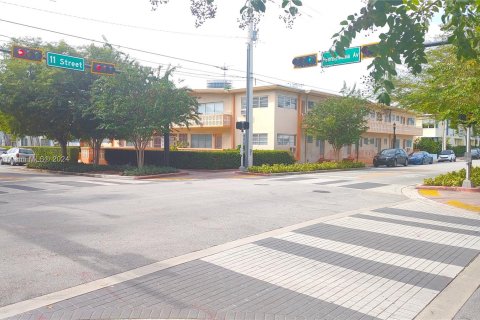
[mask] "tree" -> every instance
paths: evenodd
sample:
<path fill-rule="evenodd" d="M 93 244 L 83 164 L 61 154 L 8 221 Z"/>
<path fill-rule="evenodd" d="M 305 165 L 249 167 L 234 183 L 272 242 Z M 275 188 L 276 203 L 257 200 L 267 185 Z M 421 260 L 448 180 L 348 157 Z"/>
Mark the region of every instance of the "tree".
<path fill-rule="evenodd" d="M 343 146 L 352 144 L 357 142 L 362 134 L 368 129 L 366 117 L 369 113 L 367 105 L 367 101 L 353 96 L 346 96 L 342 97 L 335 97 L 329 98 L 318 103 L 314 106 L 312 110 L 308 112 L 304 119 L 304 125 L 308 134 L 313 135 L 321 139 L 328 141 L 332 146 L 335 152 L 336 160 L 340 160 L 340 151 Z"/>
<path fill-rule="evenodd" d="M 449 34 L 447 41 L 453 45 L 457 60 L 478 59 L 480 52 L 480 39 L 479 35 L 480 17 L 480 2 L 476 0 L 453 1 L 449 0 L 368 0 L 366 6 L 361 9 L 359 14 L 356 13 L 348 16 L 346 20 L 342 21 L 340 31 L 334 35 L 333 49 L 339 54 L 343 56 L 345 48 L 349 47 L 356 35 L 364 30 L 376 31 L 376 28 L 382 28 L 379 37 L 380 41 L 375 50 L 377 56 L 369 66 L 372 70 L 371 75 L 375 81 L 375 91 L 380 102 L 390 104 L 390 94 L 394 87 L 392 80 L 397 74 L 396 65 L 404 63 L 413 74 L 419 74 L 422 70 L 422 64 L 427 62 L 424 44 L 426 34 L 435 14 L 441 13 L 441 19 L 444 24 L 442 29 Z"/>
<path fill-rule="evenodd" d="M 197 123 L 199 119 L 198 114 L 198 102 L 189 89 L 185 87 L 177 88 L 176 85 L 169 79 L 175 69 L 168 69 L 165 73 L 159 80 L 157 84 L 156 91 L 157 94 L 156 103 L 161 114 L 160 127 L 160 131 L 164 137 L 164 163 L 167 167 L 169 165 L 170 139 L 170 133 L 175 125 L 188 127 L 192 122 Z"/>
<path fill-rule="evenodd" d="M 452 127 L 465 126 L 480 124 L 480 90 L 480 61 L 476 60 L 460 61 L 456 58 L 454 49 L 451 45 L 428 51 L 428 63 L 424 68 L 424 72 L 415 76 L 408 74 L 397 77 L 396 84 L 397 88 L 393 93 L 394 101 L 398 102 L 401 106 L 424 114 L 428 114 L 437 120 L 450 120 Z M 462 121 L 462 117 L 468 118 Z"/>
<path fill-rule="evenodd" d="M 267 7 L 267 0 L 244 0 L 244 5 L 240 9 L 240 16 L 239 20 L 241 28 L 245 28 L 249 23 L 251 21 L 257 23 L 266 11 Z M 201 26 L 206 20 L 215 18 L 217 11 L 217 7 L 214 0 L 190 0 L 190 9 L 192 14 L 196 19 L 195 23 L 196 27 Z M 295 19 L 299 14 L 298 8 L 303 5 L 301 0 L 282 0 L 281 6 L 283 10 L 283 14 L 278 17 L 284 21 L 287 26 L 291 27 Z M 169 2 L 169 0 L 149 0 L 152 6 L 152 10 L 156 10 L 161 5 Z"/>
<path fill-rule="evenodd" d="M 57 68 L 49 68 L 44 64 L 5 58 L 1 62 L 0 75 L 0 111 L 10 117 L 10 128 L 13 133 L 19 135 L 30 135 L 34 136 L 43 135 L 51 139 L 55 139 L 60 144 L 63 156 L 67 158 L 67 143 L 73 136 L 77 119 L 82 106 L 90 99 L 88 93 L 90 82 L 87 75 L 82 72 L 68 71 Z M 48 51 L 77 56 L 79 52 L 64 42 L 56 44 L 42 44 L 40 40 L 24 39 L 17 42 L 32 47 L 43 47 Z"/>

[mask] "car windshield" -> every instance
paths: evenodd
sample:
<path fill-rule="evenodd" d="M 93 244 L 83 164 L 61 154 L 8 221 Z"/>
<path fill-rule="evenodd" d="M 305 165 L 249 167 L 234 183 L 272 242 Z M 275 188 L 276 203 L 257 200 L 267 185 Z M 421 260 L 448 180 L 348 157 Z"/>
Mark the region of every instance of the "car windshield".
<path fill-rule="evenodd" d="M 449 150 L 443 150 L 443 152 L 442 150 L 440 154 L 443 155 L 447 155 L 451 154 L 451 151 Z"/>
<path fill-rule="evenodd" d="M 20 153 L 27 154 L 34 154 L 34 152 L 32 150 L 28 149 L 20 149 Z"/>
<path fill-rule="evenodd" d="M 381 156 L 382 155 L 390 156 L 395 155 L 395 150 L 393 149 L 385 149 L 387 150 L 382 150 L 381 152 Z"/>
<path fill-rule="evenodd" d="M 421 156 L 424 154 L 421 152 L 416 152 L 411 155 L 413 156 Z"/>

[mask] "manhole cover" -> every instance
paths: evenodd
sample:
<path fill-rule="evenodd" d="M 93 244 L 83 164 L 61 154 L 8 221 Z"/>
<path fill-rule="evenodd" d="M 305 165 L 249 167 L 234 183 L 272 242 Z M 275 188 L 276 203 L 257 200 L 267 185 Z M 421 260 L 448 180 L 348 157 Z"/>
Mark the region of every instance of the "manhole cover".
<path fill-rule="evenodd" d="M 330 191 L 320 190 L 315 190 L 312 192 L 321 193 L 330 193 Z"/>

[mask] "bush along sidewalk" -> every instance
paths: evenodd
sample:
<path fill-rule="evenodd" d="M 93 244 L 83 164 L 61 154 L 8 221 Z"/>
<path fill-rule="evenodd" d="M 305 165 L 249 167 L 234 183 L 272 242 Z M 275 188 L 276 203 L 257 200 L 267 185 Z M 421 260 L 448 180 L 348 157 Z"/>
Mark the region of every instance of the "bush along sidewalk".
<path fill-rule="evenodd" d="M 282 164 L 278 164 L 257 166 L 253 166 L 247 169 L 250 173 L 261 173 L 266 174 L 277 173 L 300 172 L 309 172 L 325 170 L 343 169 L 360 168 L 364 168 L 365 164 L 361 162 L 342 161 L 340 162 L 333 162 L 311 163 L 301 163 L 286 165 Z"/>
<path fill-rule="evenodd" d="M 129 176 L 140 176 L 161 174 L 178 172 L 178 169 L 170 167 L 145 166 L 142 168 L 138 168 L 126 165 L 99 165 L 78 163 L 62 162 L 32 162 L 27 164 L 27 168 L 45 170 L 75 173 L 97 173 L 99 172 L 110 173 Z"/>
<path fill-rule="evenodd" d="M 461 187 L 463 182 L 466 177 L 466 169 L 462 169 L 458 171 L 447 172 L 449 173 L 439 175 L 433 178 L 428 178 L 424 179 L 424 185 L 429 186 L 436 186 L 457 187 Z M 470 180 L 474 186 L 479 187 L 480 185 L 480 167 L 473 167 L 471 172 L 471 176 Z"/>

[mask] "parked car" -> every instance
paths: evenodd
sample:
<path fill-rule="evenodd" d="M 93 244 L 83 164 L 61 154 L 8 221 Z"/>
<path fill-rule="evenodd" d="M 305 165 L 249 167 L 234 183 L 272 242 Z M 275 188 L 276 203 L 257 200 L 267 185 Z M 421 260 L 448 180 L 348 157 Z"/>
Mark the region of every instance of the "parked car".
<path fill-rule="evenodd" d="M 412 164 L 417 164 L 421 165 L 428 164 L 432 164 L 433 162 L 433 156 L 428 153 L 429 152 L 421 151 L 417 151 L 419 152 L 415 152 L 409 155 L 408 160 L 409 163 Z"/>
<path fill-rule="evenodd" d="M 2 154 L 0 157 L 0 164 L 7 164 L 7 163 L 13 166 L 14 165 L 19 165 L 34 161 L 35 157 L 34 151 L 30 149 L 26 148 L 21 148 L 13 147 L 15 148 L 10 148 L 7 152 Z"/>
<path fill-rule="evenodd" d="M 1 155 L 2 154 L 4 153 L 8 150 L 5 148 L 0 147 L 0 157 Z"/>
<path fill-rule="evenodd" d="M 373 160 L 373 164 L 376 168 L 380 165 L 393 166 L 397 166 L 397 164 L 403 164 L 404 166 L 408 166 L 408 155 L 403 149 L 397 148 L 395 149 L 385 149 L 380 152 L 374 156 Z"/>
<path fill-rule="evenodd" d="M 456 156 L 453 150 L 445 150 L 441 151 L 438 158 L 438 162 L 448 161 L 452 162 L 455 162 L 456 160 Z"/>
<path fill-rule="evenodd" d="M 480 159 L 480 149 L 478 148 L 473 148 L 475 149 L 471 149 L 471 155 L 472 159 Z"/>

